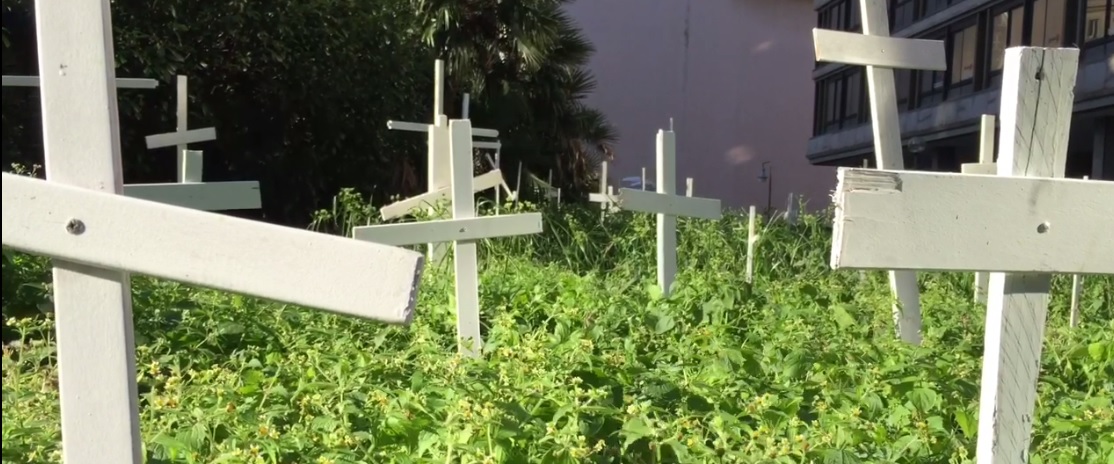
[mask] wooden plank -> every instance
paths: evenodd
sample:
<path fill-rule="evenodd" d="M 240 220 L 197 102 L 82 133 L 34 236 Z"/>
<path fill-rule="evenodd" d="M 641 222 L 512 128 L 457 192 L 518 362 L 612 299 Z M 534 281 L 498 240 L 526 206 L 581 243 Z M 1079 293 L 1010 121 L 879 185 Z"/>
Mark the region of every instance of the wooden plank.
<path fill-rule="evenodd" d="M 908 69 L 942 71 L 947 70 L 947 63 L 943 41 L 887 37 L 815 28 L 813 30 L 816 60 L 821 61 L 853 65 L 874 66 L 895 69 Z"/>
<path fill-rule="evenodd" d="M 832 267 L 862 269 L 919 269 L 935 271 L 976 271 L 1102 274 L 1114 274 L 1114 247 L 1110 247 L 1110 232 L 1114 229 L 1114 187 L 1114 183 L 1091 182 L 1075 179 L 1028 178 L 913 171 L 886 171 L 840 168 L 836 197 L 836 215 L 834 223 Z"/>
<path fill-rule="evenodd" d="M 153 79 L 131 78 L 115 78 L 116 89 L 155 89 L 158 85 L 158 81 Z M 6 75 L 2 77 L 2 87 L 40 87 L 40 80 L 38 76 L 16 76 Z"/>
<path fill-rule="evenodd" d="M 989 283 L 976 457 L 980 464 L 1028 462 L 1044 331 L 1052 277 L 1047 274 L 1011 274 L 991 273 Z M 1079 55 L 1078 48 L 1040 48 L 1016 47 L 1005 50 L 1000 117 L 1003 128 L 999 145 L 998 172 L 999 176 L 1064 177 Z M 1110 247 L 1110 231 L 1114 229 L 1114 207 L 1109 200 L 1114 194 L 1107 183 L 1056 179 L 1049 182 L 1083 187 L 1093 198 L 1059 197 L 1058 211 L 1074 211 L 1083 231 L 1105 231 L 1105 235 L 1094 233 L 1094 241 L 1077 240 L 1072 246 L 1059 246 L 1062 251 L 1092 250 L 1092 257 L 1080 257 L 1077 265 L 1054 266 L 1049 272 L 1071 273 L 1074 267 L 1105 269 L 1108 274 L 1114 272 L 1114 248 Z M 1051 212 L 1046 212 L 1048 230 L 1034 235 L 1061 239 L 1074 233 L 1071 221 L 1051 219 Z M 1020 199 L 1019 209 L 1038 209 L 1057 198 L 1055 192 L 1032 191 L 1030 197 Z M 1014 252 L 1039 256 L 1048 254 L 1049 250 L 1014 243 Z M 1010 235 L 1003 235 L 997 240 L 1008 243 Z M 1080 209 L 1089 204 L 1095 209 Z"/>
<path fill-rule="evenodd" d="M 656 219 L 657 239 L 656 247 L 658 283 L 664 295 L 669 295 L 676 277 L 678 263 L 677 254 L 677 216 L 665 213 L 663 209 L 658 211 Z M 682 198 L 686 200 L 694 200 L 691 198 L 677 196 L 675 175 L 676 169 L 676 143 L 675 132 L 659 130 L 656 137 L 656 182 L 657 193 L 664 198 Z M 643 168 L 641 189 L 646 190 L 646 179 L 645 168 Z M 716 211 L 722 214 L 717 201 L 713 200 L 716 204 Z"/>
<path fill-rule="evenodd" d="M 122 269 L 159 278 L 395 324 L 408 324 L 412 318 L 423 260 L 420 254 L 409 250 L 195 210 L 68 186 L 62 186 L 27 177 L 3 173 L 3 245 L 27 252 L 108 269 Z M 68 233 L 66 225 L 71 220 L 82 221 L 81 233 Z M 328 259 L 330 272 L 306 272 L 320 267 L 323 257 Z M 97 421 L 95 438 L 103 439 L 105 425 Z M 86 322 L 97 327 L 106 327 L 106 319 Z M 81 313 L 90 311 L 90 301 L 81 301 Z M 109 377 L 104 371 L 97 376 Z"/>
<path fill-rule="evenodd" d="M 191 208 L 203 211 L 245 210 L 262 208 L 259 183 L 255 181 L 231 181 L 233 182 L 125 184 L 123 194 L 129 197 L 176 206 Z"/>
<path fill-rule="evenodd" d="M 202 142 L 216 140 L 217 136 L 214 126 L 209 128 L 195 129 L 182 132 L 174 132 L 151 135 L 145 138 L 147 149 L 151 149 Z"/>
<path fill-rule="evenodd" d="M 448 126 L 448 119 L 438 108 L 435 103 L 435 114 L 434 125 L 426 126 L 429 130 L 427 134 L 427 192 L 442 189 L 449 189 L 452 181 L 451 172 L 451 158 L 450 147 L 451 139 Z M 432 242 L 427 245 L 427 255 L 430 262 L 436 265 L 442 264 L 448 252 L 447 244 L 439 242 Z M 444 217 L 444 213 L 438 211 L 431 203 L 427 210 L 431 218 Z M 451 190 L 446 190 L 447 193 L 451 194 Z"/>
<path fill-rule="evenodd" d="M 627 188 L 621 188 L 619 192 L 619 203 L 621 208 L 626 210 L 650 213 L 657 213 L 706 219 L 717 220 L 722 217 L 722 212 L 720 199 L 692 198 L 680 196 L 666 195 L 660 193 Z"/>
<path fill-rule="evenodd" d="M 387 121 L 388 129 L 416 132 L 428 132 L 430 125 L 428 124 L 398 121 Z M 499 132 L 493 129 L 475 128 L 472 131 L 472 135 L 478 137 L 496 138 L 499 136 Z"/>
<path fill-rule="evenodd" d="M 503 216 L 478 217 L 466 219 L 448 219 L 437 221 L 410 222 L 403 224 L 391 224 L 356 227 L 352 228 L 352 238 L 387 245 L 413 245 L 418 243 L 439 242 L 459 242 L 474 241 L 485 238 L 508 237 L 514 235 L 536 234 L 542 231 L 542 213 L 528 213 Z"/>
<path fill-rule="evenodd" d="M 445 186 L 423 194 L 396 202 L 381 208 L 381 217 L 386 220 L 403 216 L 418 208 L 434 206 L 438 201 L 449 199 L 451 195 L 450 187 Z M 503 183 L 501 171 L 497 169 L 475 177 L 472 184 L 474 193 L 497 187 Z"/>
<path fill-rule="evenodd" d="M 129 275 L 119 269 L 94 268 L 63 256 L 41 253 L 53 258 L 53 293 L 61 421 L 62 461 L 68 464 L 141 464 L 143 460 L 138 410 L 133 321 Z M 66 189 L 78 197 L 98 190 L 102 196 L 114 196 L 122 190 L 122 170 L 110 0 L 82 0 L 62 2 L 34 1 L 38 66 L 46 74 L 39 79 L 46 178 L 57 188 Z M 8 179 L 19 177 L 3 172 L 2 244 L 20 249 L 9 241 L 19 241 L 23 235 L 48 236 L 67 235 L 67 223 L 71 217 L 66 210 L 77 205 L 22 201 L 20 195 L 8 192 Z M 20 206 L 31 206 L 34 214 L 51 218 L 50 228 L 22 235 L 18 229 L 34 226 L 24 215 L 14 214 Z M 49 182 L 20 177 L 25 182 L 46 187 Z M 126 222 L 133 230 L 146 230 L 131 222 Z"/>
<path fill-rule="evenodd" d="M 961 172 L 965 174 L 972 174 L 995 175 L 997 171 L 997 166 L 994 162 L 994 154 L 995 116 L 991 115 L 982 115 L 980 122 L 979 163 L 965 163 L 961 165 Z M 987 300 L 987 294 L 989 274 L 984 272 L 975 272 L 974 298 L 977 303 L 985 304 Z"/>
<path fill-rule="evenodd" d="M 186 149 L 181 151 L 181 155 L 179 159 L 178 176 L 180 183 L 201 183 L 203 178 L 203 152 L 198 150 L 190 150 Z"/>
<path fill-rule="evenodd" d="M 756 221 L 757 217 L 756 207 L 752 204 L 749 208 L 748 223 L 748 230 L 747 251 L 745 277 L 747 283 L 753 283 L 753 273 L 755 246 L 757 241 Z"/>
<path fill-rule="evenodd" d="M 484 141 L 474 141 L 473 144 L 474 148 L 481 149 L 497 150 L 501 149 L 501 143 L 497 141 L 492 142 Z"/>
<path fill-rule="evenodd" d="M 178 182 L 201 182 L 203 169 L 202 164 L 204 159 L 200 156 L 190 156 L 191 161 L 195 160 L 199 162 L 197 167 L 188 166 L 186 151 L 188 147 L 186 143 L 178 143 L 176 147 Z M 188 80 L 186 76 L 178 75 L 176 79 L 177 106 L 176 111 L 176 131 L 180 133 L 188 132 Z M 187 180 L 187 170 L 191 171 L 190 174 L 196 174 L 196 179 Z M 214 133 L 213 139 L 216 138 Z"/>
<path fill-rule="evenodd" d="M 479 284 L 478 271 L 477 244 L 473 240 L 464 242 L 454 242 L 455 294 L 458 318 L 458 340 L 460 352 L 466 356 L 477 357 L 481 354 L 482 341 L 479 315 L 480 305 L 478 291 Z M 470 219 L 475 217 L 474 193 L 471 184 L 473 173 L 473 160 L 472 133 L 470 120 L 454 120 L 449 123 L 450 137 L 449 149 L 451 162 L 452 190 L 452 210 L 454 220 Z"/>

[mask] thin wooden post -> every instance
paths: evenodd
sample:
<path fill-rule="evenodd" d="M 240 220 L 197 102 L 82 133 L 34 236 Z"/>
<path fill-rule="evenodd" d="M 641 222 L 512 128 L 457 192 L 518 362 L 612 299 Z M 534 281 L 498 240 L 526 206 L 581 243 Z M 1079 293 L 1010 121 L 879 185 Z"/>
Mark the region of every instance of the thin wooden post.
<path fill-rule="evenodd" d="M 755 205 L 749 206 L 748 231 L 747 252 L 746 263 L 746 282 L 749 284 L 753 283 L 753 276 L 755 247 L 757 240 L 757 234 L 756 223 L 757 211 Z"/>

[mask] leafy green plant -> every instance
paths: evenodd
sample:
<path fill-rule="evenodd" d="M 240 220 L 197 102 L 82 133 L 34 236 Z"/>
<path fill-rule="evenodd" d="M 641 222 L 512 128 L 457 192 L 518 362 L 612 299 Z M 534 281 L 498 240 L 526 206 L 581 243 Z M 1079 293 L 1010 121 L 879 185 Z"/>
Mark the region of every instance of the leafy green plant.
<path fill-rule="evenodd" d="M 747 217 L 732 211 L 719 221 L 680 221 L 681 271 L 672 295 L 664 298 L 655 284 L 652 217 L 621 212 L 601 219 L 597 207 L 503 204 L 502 212 L 540 210 L 546 219 L 544 234 L 481 241 L 481 295 L 485 347 L 480 360 L 456 356 L 452 279 L 447 269 L 432 268 L 423 277 L 418 316 L 411 328 L 390 327 L 147 278 L 133 279 L 143 434 L 149 463 L 521 463 L 526 462 L 969 463 L 975 455 L 984 312 L 970 301 L 972 277 L 966 274 L 923 275 L 924 345 L 915 348 L 895 340 L 884 273 L 832 272 L 826 264 L 831 226 L 824 215 L 805 215 L 796 227 L 776 220 L 767 225 L 758 249 L 757 280 L 750 286 L 743 282 Z M 1114 459 L 1114 278 L 1088 278 L 1080 328 L 1067 327 L 1067 277 L 1055 277 L 1033 431 L 1034 463 L 1106 463 Z M 6 345 L 3 358 L 3 458 L 5 462 L 58 462 L 59 431 L 52 317 L 8 318 L 19 343 Z M 316 217 L 321 230 L 341 231 L 376 217 L 357 195 L 344 193 L 334 208 Z M 20 258 L 4 269 L 4 278 L 40 279 L 46 262 Z"/>

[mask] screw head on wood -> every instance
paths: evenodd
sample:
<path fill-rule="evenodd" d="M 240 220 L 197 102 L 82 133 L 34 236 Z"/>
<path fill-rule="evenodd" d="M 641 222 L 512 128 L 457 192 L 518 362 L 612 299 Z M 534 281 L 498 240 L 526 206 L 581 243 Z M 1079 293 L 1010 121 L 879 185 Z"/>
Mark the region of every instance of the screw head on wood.
<path fill-rule="evenodd" d="M 1050 227 L 1050 223 L 1048 222 L 1044 222 L 1039 225 L 1038 224 L 1037 231 L 1038 233 L 1043 234 L 1049 231 Z"/>
<path fill-rule="evenodd" d="M 70 219 L 66 225 L 66 231 L 71 234 L 78 235 L 82 234 L 85 230 L 85 225 L 81 220 L 77 219 Z"/>

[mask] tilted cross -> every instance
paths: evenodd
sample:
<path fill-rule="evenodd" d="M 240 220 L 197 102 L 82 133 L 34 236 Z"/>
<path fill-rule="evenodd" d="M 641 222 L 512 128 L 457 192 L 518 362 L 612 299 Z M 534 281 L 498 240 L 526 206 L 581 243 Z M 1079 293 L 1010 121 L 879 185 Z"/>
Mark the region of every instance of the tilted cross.
<path fill-rule="evenodd" d="M 716 220 L 722 217 L 721 200 L 676 195 L 676 140 L 674 131 L 659 130 L 656 139 L 657 177 L 656 184 L 657 192 L 644 191 L 639 189 L 621 188 L 618 195 L 611 200 L 619 209 L 640 212 L 657 214 L 657 267 L 658 283 L 664 295 L 669 294 L 677 272 L 677 217 L 682 216 Z"/>
<path fill-rule="evenodd" d="M 259 181 L 203 182 L 203 152 L 198 150 L 188 150 L 188 144 L 216 140 L 215 127 L 188 130 L 188 82 L 186 76 L 177 75 L 177 89 L 176 131 L 148 136 L 145 140 L 148 150 L 175 146 L 177 153 L 177 183 L 125 184 L 123 192 L 126 196 L 207 211 L 257 209 L 262 207 Z"/>
<path fill-rule="evenodd" d="M 451 120 L 448 127 L 436 126 L 431 128 L 431 134 L 450 139 L 449 146 L 437 145 L 438 149 L 448 151 L 451 162 L 452 219 L 395 224 L 355 227 L 352 232 L 354 238 L 389 245 L 410 245 L 422 243 L 454 242 L 454 257 L 459 350 L 467 356 L 479 356 L 482 346 L 479 315 L 477 241 L 481 239 L 540 233 L 542 229 L 542 217 L 540 213 L 517 214 L 483 217 L 476 217 L 472 181 L 472 133 L 469 120 Z"/>
<path fill-rule="evenodd" d="M 42 70 L 41 95 L 47 181 L 2 173 L 2 245 L 53 258 L 55 316 L 63 462 L 70 464 L 142 464 L 135 354 L 129 273 L 133 272 L 396 324 L 406 324 L 412 319 L 423 256 L 411 251 L 131 198 L 123 196 L 110 0 L 76 0 L 64 2 L 36 1 L 38 62 Z M 333 263 L 325 269 L 319 265 L 323 260 Z"/>
<path fill-rule="evenodd" d="M 899 118 L 893 69 L 927 70 L 942 71 L 947 69 L 944 41 L 891 38 L 885 0 L 860 0 L 863 34 L 820 29 L 813 29 L 816 60 L 865 66 L 876 162 L 878 169 L 891 170 L 904 170 Z M 893 312 L 899 338 L 909 343 L 919 344 L 921 340 L 921 314 L 916 273 L 907 271 L 889 271 L 890 288 L 896 297 Z"/>
<path fill-rule="evenodd" d="M 1027 462 L 1050 285 L 1051 273 L 1114 274 L 1114 247 L 1109 246 L 1110 231 L 1114 229 L 1114 183 L 1063 179 L 1079 49 L 1016 47 L 1005 50 L 997 176 L 966 174 L 839 169 L 833 237 L 832 268 L 989 272 L 989 276 L 977 453 L 979 464 Z"/>
<path fill-rule="evenodd" d="M 447 158 L 449 150 L 441 148 L 449 143 L 448 132 L 433 131 L 434 127 L 447 127 L 448 119 L 444 112 L 444 61 L 439 59 L 435 61 L 433 120 L 430 124 L 395 121 L 391 120 L 387 122 L 388 129 L 427 133 L 427 193 L 392 204 L 382 209 L 383 219 L 390 219 L 407 214 L 415 208 L 425 205 L 431 214 L 435 214 L 434 204 L 437 200 L 447 197 L 449 192 L 451 161 Z M 448 250 L 444 243 L 429 243 L 428 254 L 431 262 L 440 263 Z M 491 138 L 498 138 L 499 132 L 491 129 L 473 128 L 470 135 Z M 477 178 L 475 184 L 479 192 L 500 184 L 488 185 L 488 181 Z M 500 172 L 497 179 L 502 183 L 502 177 Z"/>

